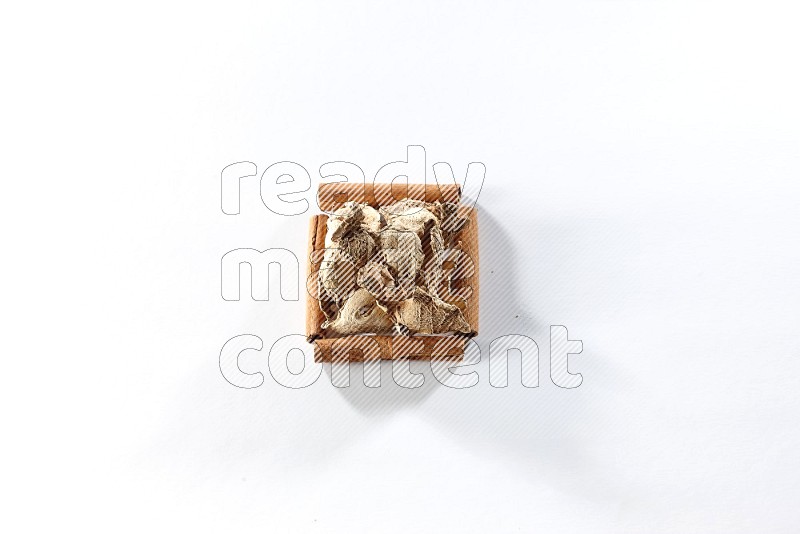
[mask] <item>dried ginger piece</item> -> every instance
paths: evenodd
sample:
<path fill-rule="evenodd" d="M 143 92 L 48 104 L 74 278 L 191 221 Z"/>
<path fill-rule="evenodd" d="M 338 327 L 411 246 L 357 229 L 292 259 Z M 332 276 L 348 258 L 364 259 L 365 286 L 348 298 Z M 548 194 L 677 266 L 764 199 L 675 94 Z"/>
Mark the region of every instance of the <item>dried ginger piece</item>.
<path fill-rule="evenodd" d="M 417 287 L 414 292 L 413 297 L 398 304 L 394 310 L 394 316 L 397 322 L 406 326 L 413 332 L 433 334 L 452 332 L 470 333 L 470 328 L 461 311 L 457 306 L 447 303 L 431 295 L 421 288 Z"/>
<path fill-rule="evenodd" d="M 358 286 L 367 289 L 377 300 L 386 300 L 388 293 L 396 288 L 394 277 L 385 262 L 379 261 L 369 261 L 366 265 L 359 270 L 357 281 Z"/>
<path fill-rule="evenodd" d="M 351 295 L 357 288 L 356 280 L 357 272 L 378 250 L 378 244 L 374 233 L 380 226 L 380 214 L 372 207 L 352 202 L 348 202 L 330 216 L 326 226 L 325 250 L 319 272 L 321 289 L 335 302 L 340 302 Z"/>
<path fill-rule="evenodd" d="M 364 241 L 366 236 L 374 238 L 382 226 L 382 220 L 379 212 L 367 204 L 359 204 L 355 202 L 348 202 L 329 216 L 326 226 L 325 248 L 338 248 L 342 242 L 357 236 L 357 241 Z"/>
<path fill-rule="evenodd" d="M 381 307 L 377 301 L 366 289 L 360 288 L 351 295 L 337 313 L 335 319 L 327 321 L 321 326 L 335 335 L 343 335 L 363 333 L 388 334 L 393 330 L 394 322 L 385 309 Z"/>
<path fill-rule="evenodd" d="M 431 251 L 426 251 L 428 257 L 423 274 L 426 287 L 431 294 L 438 295 L 439 288 L 442 280 L 442 258 L 445 248 L 445 242 L 441 227 L 442 220 L 446 211 L 440 202 L 430 203 L 412 199 L 404 199 L 392 205 L 380 208 L 380 212 L 385 218 L 389 227 L 400 230 L 416 233 L 421 240 L 425 239 Z"/>
<path fill-rule="evenodd" d="M 356 267 L 359 268 L 366 264 L 378 251 L 378 244 L 374 236 L 364 230 L 358 229 L 342 238 L 339 244 L 339 248 L 349 255 Z"/>
<path fill-rule="evenodd" d="M 379 208 L 380 214 L 385 218 L 387 225 L 398 230 L 405 231 L 410 231 L 416 233 L 419 238 L 422 239 L 427 228 L 434 224 L 439 224 L 439 219 L 427 208 L 433 205 L 418 200 L 410 199 L 404 199 L 392 205 Z"/>
<path fill-rule="evenodd" d="M 443 258 L 445 251 L 444 239 L 439 227 L 435 225 L 430 228 L 429 237 L 430 254 L 425 265 L 424 277 L 428 291 L 433 295 L 438 296 L 443 276 Z"/>
<path fill-rule="evenodd" d="M 382 258 L 393 276 L 393 286 L 396 290 L 386 293 L 385 300 L 396 301 L 407 299 L 412 295 L 417 275 L 423 263 L 424 259 L 421 242 L 418 236 L 414 232 L 402 231 L 390 227 L 381 231 L 379 239 Z"/>
<path fill-rule="evenodd" d="M 326 249 L 319 270 L 320 299 L 327 296 L 329 300 L 338 303 L 347 298 L 358 288 L 356 280 L 358 269 L 347 251 L 338 247 Z M 327 311 L 323 308 L 323 312 Z"/>

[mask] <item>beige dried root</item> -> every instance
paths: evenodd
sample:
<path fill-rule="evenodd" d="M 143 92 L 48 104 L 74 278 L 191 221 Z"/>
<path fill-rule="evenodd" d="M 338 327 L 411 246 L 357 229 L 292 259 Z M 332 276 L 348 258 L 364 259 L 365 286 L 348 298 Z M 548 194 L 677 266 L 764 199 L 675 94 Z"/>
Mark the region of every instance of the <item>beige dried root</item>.
<path fill-rule="evenodd" d="M 339 244 L 339 248 L 349 255 L 354 264 L 359 268 L 366 264 L 369 259 L 374 256 L 378 249 L 378 244 L 375 239 L 375 237 L 366 231 L 359 229 L 342 238 Z"/>
<path fill-rule="evenodd" d="M 357 272 L 379 249 L 374 233 L 380 228 L 380 214 L 370 206 L 348 201 L 343 207 L 337 210 L 329 217 L 326 228 L 325 250 L 319 272 L 321 289 L 335 302 L 339 302 L 351 295 L 357 288 L 356 280 Z"/>
<path fill-rule="evenodd" d="M 327 295 L 333 302 L 339 302 L 350 296 L 358 287 L 356 282 L 357 268 L 349 253 L 345 250 L 337 247 L 326 249 L 319 270 L 320 297 Z"/>
<path fill-rule="evenodd" d="M 357 281 L 358 286 L 366 289 L 377 299 L 382 300 L 386 300 L 389 293 L 393 291 L 396 286 L 394 277 L 385 262 L 380 261 L 371 261 L 359 270 Z"/>
<path fill-rule="evenodd" d="M 335 211 L 329 216 L 326 227 L 325 248 L 335 248 L 348 234 L 363 233 L 374 235 L 379 231 L 382 225 L 382 220 L 379 212 L 367 204 L 359 204 L 355 202 L 346 202 L 342 207 Z"/>
<path fill-rule="evenodd" d="M 385 309 L 381 307 L 376 299 L 365 289 L 361 288 L 352 294 L 337 313 L 335 319 L 325 322 L 322 326 L 329 332 L 336 335 L 344 335 L 362 333 L 390 334 L 395 323 Z"/>
<path fill-rule="evenodd" d="M 445 246 L 443 237 L 439 226 L 434 225 L 430 229 L 427 244 L 430 250 L 427 256 L 428 259 L 425 265 L 424 276 L 426 286 L 430 294 L 437 296 L 439 295 L 439 289 L 442 282 L 443 272 L 443 257 L 445 253 Z"/>
<path fill-rule="evenodd" d="M 380 232 L 379 240 L 382 260 L 387 266 L 393 278 L 393 285 L 394 291 L 386 292 L 384 299 L 391 301 L 398 301 L 406 299 L 412 295 L 417 275 L 424 261 L 424 257 L 420 240 L 414 232 L 402 231 L 389 227 Z"/>
<path fill-rule="evenodd" d="M 423 289 L 418 287 L 414 292 L 413 297 L 398 304 L 394 309 L 394 317 L 397 322 L 408 327 L 411 331 L 428 334 L 434 334 L 450 332 L 457 332 L 466 333 L 470 332 L 470 328 L 461 311 L 457 306 L 447 303 L 428 293 Z"/>
<path fill-rule="evenodd" d="M 410 231 L 416 233 L 419 238 L 423 238 L 426 230 L 433 224 L 439 224 L 439 220 L 428 208 L 434 205 L 417 200 L 409 199 L 404 199 L 392 205 L 379 208 L 379 212 L 385 219 L 388 226 L 403 231 Z"/>

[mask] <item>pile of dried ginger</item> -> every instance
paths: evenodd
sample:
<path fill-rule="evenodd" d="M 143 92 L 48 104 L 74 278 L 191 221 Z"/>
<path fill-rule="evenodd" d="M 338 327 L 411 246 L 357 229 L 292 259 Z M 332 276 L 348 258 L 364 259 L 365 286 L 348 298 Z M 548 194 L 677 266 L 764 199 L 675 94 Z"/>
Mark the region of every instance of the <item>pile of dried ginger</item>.
<path fill-rule="evenodd" d="M 443 257 L 466 220 L 458 216 L 457 204 L 404 199 L 391 205 L 375 209 L 367 204 L 348 202 L 329 216 L 326 229 L 325 250 L 318 274 L 320 308 L 327 319 L 322 325 L 328 335 L 411 333 L 436 334 L 454 332 L 469 333 L 471 329 L 460 309 L 440 298 L 441 287 L 447 284 L 443 271 Z"/>

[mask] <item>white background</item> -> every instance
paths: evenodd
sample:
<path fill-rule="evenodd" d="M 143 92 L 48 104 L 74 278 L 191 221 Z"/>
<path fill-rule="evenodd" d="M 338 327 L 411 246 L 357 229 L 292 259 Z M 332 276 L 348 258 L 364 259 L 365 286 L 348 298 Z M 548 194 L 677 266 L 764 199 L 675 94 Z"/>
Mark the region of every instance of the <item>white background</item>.
<path fill-rule="evenodd" d="M 2 471 L 4 532 L 78 526 L 87 531 L 277 532 L 796 532 L 800 521 L 800 374 L 800 282 L 798 9 L 792 3 L 615 1 L 440 3 L 406 1 L 386 3 L 178 4 L 59 4 L 3 8 L 2 47 L 4 349 Z M 231 162 L 252 160 L 260 172 L 285 159 L 303 164 L 318 184 L 321 163 L 338 160 L 357 162 L 371 178 L 381 165 L 404 158 L 409 143 L 426 147 L 429 165 L 447 160 L 460 178 L 472 160 L 488 169 L 481 197 L 481 382 L 471 390 L 449 390 L 430 377 L 414 392 L 393 387 L 387 367 L 377 393 L 356 385 L 345 391 L 331 386 L 327 372 L 307 390 L 286 390 L 269 377 L 265 352 L 243 356 L 242 369 L 267 373 L 263 387 L 237 390 L 220 376 L 218 357 L 225 340 L 244 333 L 260 336 L 267 349 L 281 336 L 303 332 L 303 302 L 224 302 L 220 296 L 220 257 L 232 248 L 289 248 L 303 260 L 308 215 L 280 218 L 262 206 L 256 179 L 243 182 L 241 215 L 228 217 L 220 211 L 220 170 Z M 539 389 L 524 389 L 513 373 L 508 389 L 491 388 L 488 379 L 489 341 L 504 334 L 525 334 L 537 340 L 543 354 Z M 549 381 L 548 328 L 563 323 L 585 348 L 569 365 L 585 379 L 579 389 L 561 390 Z"/>

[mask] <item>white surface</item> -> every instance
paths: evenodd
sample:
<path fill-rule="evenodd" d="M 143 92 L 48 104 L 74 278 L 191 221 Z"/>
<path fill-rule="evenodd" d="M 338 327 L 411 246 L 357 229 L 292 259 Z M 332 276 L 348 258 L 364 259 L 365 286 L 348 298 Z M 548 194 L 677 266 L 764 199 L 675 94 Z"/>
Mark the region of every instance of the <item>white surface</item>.
<path fill-rule="evenodd" d="M 230 5 L 52 5 L 3 15 L 4 226 L 6 298 L 3 475 L 5 532 L 75 524 L 88 531 L 363 532 L 795 532 L 799 521 L 800 283 L 798 9 L 790 2 L 593 2 L 447 3 Z M 480 384 L 471 390 L 448 390 L 428 377 L 422 390 L 333 388 L 326 373 L 306 391 L 284 390 L 269 377 L 255 390 L 234 389 L 220 374 L 217 355 L 226 339 L 245 332 L 259 336 L 268 348 L 279 336 L 303 331 L 303 302 L 224 302 L 220 297 L 220 257 L 236 247 L 286 247 L 302 258 L 308 216 L 278 217 L 263 208 L 255 180 L 243 187 L 241 216 L 221 213 L 219 173 L 229 163 L 249 159 L 262 171 L 274 161 L 298 161 L 317 179 L 321 163 L 338 160 L 356 162 L 371 178 L 381 165 L 403 158 L 408 144 L 425 145 L 429 164 L 447 160 L 461 177 L 470 161 L 484 162 L 488 172 L 481 197 L 482 309 Z M 510 333 L 530 335 L 543 353 L 540 388 L 493 389 L 488 382 L 488 345 L 493 338 Z M 585 349 L 569 363 L 585 380 L 577 390 L 561 390 L 548 381 L 548 325 L 564 324 Z M 242 360 L 243 368 L 266 371 L 266 355 Z"/>

